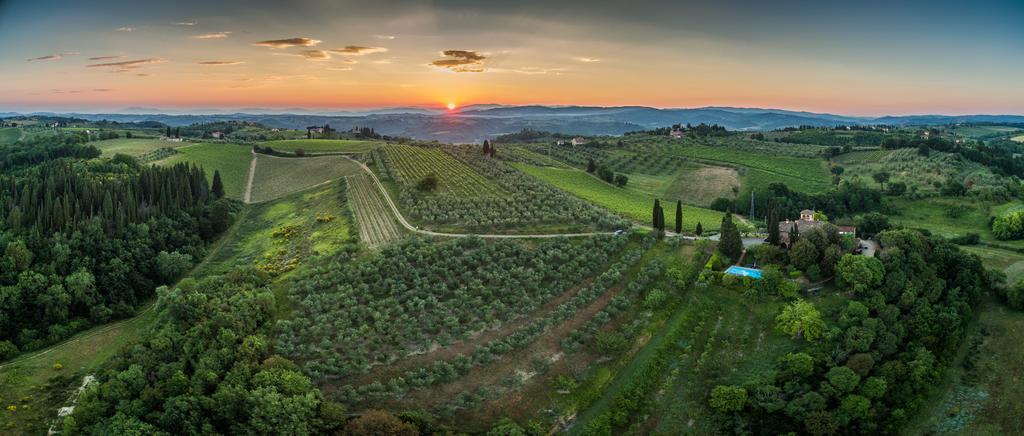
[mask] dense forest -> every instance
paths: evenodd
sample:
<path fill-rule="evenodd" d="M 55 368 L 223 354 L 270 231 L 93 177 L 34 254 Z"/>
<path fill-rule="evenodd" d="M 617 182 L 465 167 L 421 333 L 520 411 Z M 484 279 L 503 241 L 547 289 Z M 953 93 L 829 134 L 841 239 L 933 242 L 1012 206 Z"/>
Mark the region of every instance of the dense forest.
<path fill-rule="evenodd" d="M 0 354 L 0 358 L 53 343 L 91 325 L 131 315 L 138 305 L 150 297 L 156 285 L 172 282 L 204 256 L 206 243 L 227 228 L 236 206 L 214 194 L 200 168 L 183 164 L 171 167 L 142 166 L 128 156 L 119 155 L 109 160 L 92 159 L 100 154 L 94 147 L 65 142 L 65 138 L 55 137 L 47 142 L 12 145 L 0 149 L 0 228 Z"/>
<path fill-rule="evenodd" d="M 739 433 L 783 434 L 787 433 L 838 434 L 898 433 L 912 413 L 921 406 L 925 395 L 938 381 L 942 369 L 956 353 L 977 304 L 992 282 L 977 256 L 965 253 L 952 243 L 939 239 L 930 239 L 913 230 L 889 230 L 878 235 L 883 251 L 880 259 L 846 255 L 835 266 L 839 286 L 852 298 L 835 318 L 824 321 L 813 307 L 800 300 L 793 302 L 779 317 L 779 328 L 807 341 L 807 347 L 786 356 L 779 363 L 771 379 L 744 386 L 718 386 L 710 393 L 710 405 L 721 413 L 722 426 Z"/>

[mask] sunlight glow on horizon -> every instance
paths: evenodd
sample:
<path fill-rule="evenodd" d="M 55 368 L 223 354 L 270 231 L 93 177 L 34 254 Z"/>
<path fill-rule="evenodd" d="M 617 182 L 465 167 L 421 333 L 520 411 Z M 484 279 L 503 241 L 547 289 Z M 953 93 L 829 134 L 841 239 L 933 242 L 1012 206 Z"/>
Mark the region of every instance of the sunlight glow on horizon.
<path fill-rule="evenodd" d="M 1024 90 L 1016 76 L 1024 67 L 1024 59 L 1017 55 L 1024 42 L 1024 30 L 1014 18 L 1024 16 L 1024 3 L 983 0 L 981 4 L 919 8 L 926 0 L 909 0 L 878 16 L 874 7 L 841 7 L 843 20 L 832 20 L 838 7 L 823 1 L 803 8 L 741 0 L 653 2 L 639 8 L 608 4 L 575 7 L 525 0 L 515 7 L 500 4 L 451 2 L 345 5 L 313 0 L 298 0 L 284 4 L 259 0 L 212 5 L 196 0 L 149 4 L 135 9 L 118 7 L 129 0 L 96 0 L 90 4 L 69 2 L 58 8 L 26 0 L 0 1 L 0 110 L 117 110 L 132 107 L 171 109 L 290 108 L 331 109 L 421 106 L 453 110 L 466 104 L 695 107 L 720 106 L 768 108 L 862 116 L 922 114 L 1024 113 Z M 123 11 L 116 14 L 95 14 L 96 10 Z"/>

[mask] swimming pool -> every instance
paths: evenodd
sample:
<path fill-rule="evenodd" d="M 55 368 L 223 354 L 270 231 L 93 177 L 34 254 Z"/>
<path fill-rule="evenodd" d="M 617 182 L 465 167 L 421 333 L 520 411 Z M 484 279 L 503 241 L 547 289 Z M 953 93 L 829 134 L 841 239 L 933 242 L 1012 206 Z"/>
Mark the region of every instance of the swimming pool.
<path fill-rule="evenodd" d="M 762 271 L 758 269 L 748 268 L 733 265 L 729 267 L 725 272 L 727 274 L 746 277 L 750 277 L 756 279 L 762 278 Z"/>

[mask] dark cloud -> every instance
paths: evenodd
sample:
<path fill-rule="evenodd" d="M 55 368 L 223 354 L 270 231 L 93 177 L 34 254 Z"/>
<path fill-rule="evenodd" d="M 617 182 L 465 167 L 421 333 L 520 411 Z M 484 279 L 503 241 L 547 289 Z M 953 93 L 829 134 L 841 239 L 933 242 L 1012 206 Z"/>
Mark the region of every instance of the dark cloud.
<path fill-rule="evenodd" d="M 145 59 L 131 60 L 126 61 L 105 63 L 90 64 L 86 67 L 93 68 L 112 68 L 114 72 L 128 72 L 140 68 L 145 65 L 156 64 L 166 62 L 164 59 L 156 58 L 149 58 Z"/>
<path fill-rule="evenodd" d="M 30 62 L 37 61 L 54 61 L 62 59 L 66 56 L 72 56 L 80 53 L 74 52 L 66 52 L 64 53 L 54 54 L 42 56 L 34 58 L 26 59 Z"/>
<path fill-rule="evenodd" d="M 300 52 L 301 56 L 308 60 L 317 61 L 327 60 L 331 58 L 330 54 L 328 52 L 321 50 L 304 50 Z"/>
<path fill-rule="evenodd" d="M 252 44 L 256 46 L 262 46 L 277 49 L 293 47 L 309 47 L 318 45 L 322 41 L 314 39 L 302 37 L 298 37 L 296 38 L 292 38 L 260 41 Z"/>
<path fill-rule="evenodd" d="M 457 72 L 484 72 L 484 62 L 487 58 L 483 55 L 475 51 L 465 50 L 446 50 L 441 53 L 448 58 L 431 61 L 430 65 L 435 67 L 444 68 Z"/>
<path fill-rule="evenodd" d="M 92 57 L 88 58 L 88 60 L 93 61 L 105 60 L 118 59 L 123 57 L 123 55 L 108 55 L 104 56 L 100 56 Z"/>
<path fill-rule="evenodd" d="M 97 88 L 92 90 L 95 92 L 109 92 L 113 91 L 112 89 L 108 88 Z"/>
<path fill-rule="evenodd" d="M 382 47 L 375 47 L 353 46 L 350 45 L 343 48 L 340 48 L 329 50 L 333 53 L 345 55 L 356 56 L 370 54 L 387 52 L 388 50 Z"/>
<path fill-rule="evenodd" d="M 201 65 L 216 66 L 226 66 L 244 64 L 244 61 L 224 60 L 216 60 L 212 61 L 202 61 L 197 63 Z"/>

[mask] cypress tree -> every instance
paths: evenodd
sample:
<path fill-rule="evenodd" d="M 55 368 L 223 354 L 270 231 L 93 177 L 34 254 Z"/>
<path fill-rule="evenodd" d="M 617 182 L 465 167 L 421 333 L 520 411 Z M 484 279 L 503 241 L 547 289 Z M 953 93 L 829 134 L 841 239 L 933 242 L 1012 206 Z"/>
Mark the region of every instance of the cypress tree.
<path fill-rule="evenodd" d="M 799 238 L 799 230 L 797 224 L 794 222 L 790 230 L 789 235 L 789 247 L 793 246 Z"/>
<path fill-rule="evenodd" d="M 211 190 L 216 198 L 223 198 L 225 194 L 219 170 L 215 170 L 213 178 Z"/>
<path fill-rule="evenodd" d="M 660 200 L 655 199 L 652 214 L 652 226 L 655 230 L 659 229 L 659 222 L 660 208 L 661 210 L 660 204 Z"/>
<path fill-rule="evenodd" d="M 698 237 L 701 236 L 703 231 L 702 226 L 700 222 L 697 222 L 695 229 L 695 233 Z"/>
<path fill-rule="evenodd" d="M 675 223 L 675 231 L 678 235 L 682 233 L 682 205 L 681 200 L 677 200 L 677 205 L 675 217 L 676 222 Z"/>
<path fill-rule="evenodd" d="M 718 248 L 720 252 L 731 258 L 733 261 L 738 260 L 743 250 L 742 241 L 738 229 L 733 222 L 731 213 L 727 212 L 722 220 L 721 227 L 721 234 Z"/>

